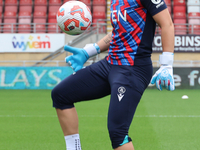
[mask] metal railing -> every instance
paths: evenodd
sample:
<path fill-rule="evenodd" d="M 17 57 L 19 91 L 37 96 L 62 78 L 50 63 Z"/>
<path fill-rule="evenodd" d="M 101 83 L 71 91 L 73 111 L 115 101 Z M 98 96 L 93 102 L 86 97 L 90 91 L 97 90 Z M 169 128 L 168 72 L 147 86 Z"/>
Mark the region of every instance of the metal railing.
<path fill-rule="evenodd" d="M 63 61 L 59 60 L 53 60 L 53 58 L 54 58 L 62 53 L 63 53 L 63 47 L 59 49 L 56 52 L 49 55 L 48 58 L 45 58 L 41 60 L 34 60 L 8 61 L 0 61 L 0 66 L 25 66 L 23 67 L 30 66 L 65 66 L 67 65 L 63 59 Z M 91 28 L 88 31 L 88 32 L 95 33 L 97 37 L 96 38 L 97 41 L 99 37 L 98 36 L 99 33 L 107 33 L 106 28 L 108 24 L 107 23 L 101 23 L 101 21 L 105 21 L 106 22 L 106 20 L 98 20 L 96 24 L 92 24 Z M 45 30 L 39 30 L 45 33 L 49 33 L 48 32 L 47 30 L 49 25 L 54 25 L 54 33 L 61 33 L 61 31 L 55 22 L 55 24 L 51 24 L 45 23 L 47 24 L 40 24 L 32 23 L 30 24 L 25 24 L 27 25 L 31 28 L 30 33 L 37 33 L 38 31 L 37 25 L 43 25 L 45 26 Z M 200 67 L 200 60 L 198 61 L 188 60 L 186 61 L 174 61 L 174 66 L 177 67 Z M 186 27 L 184 28 L 179 28 L 181 29 L 180 31 L 186 31 L 186 33 L 197 34 L 199 33 L 196 30 L 196 26 L 200 26 L 200 24 L 197 25 L 193 24 L 175 24 L 175 29 L 176 29 L 176 25 L 183 25 Z M 22 24 L 17 23 L 15 24 L 6 24 L 2 23 L 1 25 L 0 23 L 0 27 L 4 28 L 6 26 L 3 25 L 9 25 L 10 29 L 9 31 L 12 33 L 16 33 L 18 32 L 17 30 Z M 89 60 L 86 65 L 88 65 L 101 59 L 107 54 L 104 53 L 99 55 L 94 59 Z M 72 41 L 69 41 L 69 45 L 73 46 L 75 44 L 81 40 L 85 38 L 85 36 L 89 33 L 85 32 L 87 33 L 82 35 L 84 36 L 81 36 L 81 39 L 77 38 Z M 153 61 L 153 66 L 157 67 L 159 66 L 159 62 L 157 61 Z M 159 33 L 160 29 L 157 27 L 156 29 L 159 35 Z M 179 31 L 179 30 L 175 30 L 178 31 Z M 102 54 L 102 58 L 101 56 Z"/>
<path fill-rule="evenodd" d="M 43 66 L 58 66 L 56 67 L 61 66 L 66 66 L 66 64 L 64 60 L 63 61 L 59 60 L 40 60 L 42 61 L 38 60 L 15 60 L 11 61 L 8 60 L 4 61 L 0 61 L 0 66 L 16 66 L 23 67 L 34 66 L 35 63 L 41 63 L 45 64 L 43 63 L 47 64 Z"/>
<path fill-rule="evenodd" d="M 174 60 L 173 66 L 176 67 L 200 67 L 200 60 Z M 155 61 L 152 61 L 154 67 L 159 67 L 160 65 L 158 60 L 153 60 Z"/>
<path fill-rule="evenodd" d="M 28 23 L 30 24 L 22 23 L 0 23 L 0 33 L 63 33 L 62 31 L 57 24 L 58 23 Z M 176 23 L 174 23 L 175 30 L 175 34 L 200 34 L 200 24 Z M 97 31 L 97 36 L 98 34 L 99 33 L 106 33 L 107 31 L 107 26 L 109 25 L 111 25 L 106 23 L 107 20 L 103 19 L 99 19 L 98 21 L 97 19 L 97 23 L 92 23 L 91 27 L 96 27 Z M 156 34 L 160 34 L 161 30 L 157 25 L 156 30 Z M 103 24 L 102 21 L 105 21 Z"/>
<path fill-rule="evenodd" d="M 3 33 L 60 33 L 62 32 L 60 28 L 58 27 L 57 23 L 22 23 L 24 24 L 20 23 L 0 23 L 0 31 Z"/>
<path fill-rule="evenodd" d="M 65 66 L 70 66 L 63 60 L 40 60 L 42 61 L 34 60 L 22 60 L 20 61 L 0 61 L 0 66 L 13 67 L 13 66 L 20 67 L 34 67 L 34 64 L 38 63 L 44 64 L 40 66 L 49 67 L 56 66 L 54 67 Z M 187 61 L 181 60 L 175 60 L 173 66 L 176 67 L 200 67 L 200 59 L 199 61 L 185 60 Z M 85 66 L 87 66 L 102 59 L 102 57 L 97 57 L 100 59 L 90 59 L 86 62 Z M 159 67 L 160 65 L 158 60 L 153 60 L 155 61 L 152 61 L 154 67 Z"/>
<path fill-rule="evenodd" d="M 76 44 L 90 36 L 90 35 L 95 34 L 96 34 L 98 28 L 94 27 L 91 27 L 91 28 L 87 30 L 80 36 L 79 36 L 76 38 L 72 40 L 65 44 L 72 46 L 75 46 Z M 52 60 L 60 55 L 65 52 L 64 50 L 64 46 L 63 46 L 57 50 L 54 52 L 53 52 L 47 56 L 45 57 L 41 60 L 35 63 L 33 66 L 41 66 L 47 63 L 47 62 L 44 61 L 47 60 Z"/>
<path fill-rule="evenodd" d="M 58 23 L 0 23 L 0 33 L 63 33 L 62 31 L 57 24 Z M 107 24 L 105 23 L 101 23 L 97 21 L 97 23 L 92 23 L 91 27 L 93 26 L 97 28 L 98 28 L 98 31 L 96 32 L 102 33 L 102 32 L 106 33 L 106 28 Z"/>
<path fill-rule="evenodd" d="M 189 34 L 199 34 L 200 36 L 200 24 L 196 24 L 182 23 L 174 23 L 174 27 L 175 33 L 176 35 Z M 160 34 L 161 32 L 161 30 L 159 26 L 157 26 L 156 29 L 156 34 Z"/>
<path fill-rule="evenodd" d="M 38 67 L 33 64 L 39 63 L 40 65 L 40 63 L 43 64 L 42 67 L 50 67 L 55 66 L 53 67 L 66 66 L 70 66 L 63 60 L 39 60 L 41 61 L 35 60 L 17 60 L 11 61 L 8 60 L 4 61 L 0 61 L 0 66 L 9 67 L 15 67 L 13 66 L 20 67 Z M 91 59 L 87 61 L 85 65 L 86 66 L 91 64 L 95 62 L 93 59 Z"/>

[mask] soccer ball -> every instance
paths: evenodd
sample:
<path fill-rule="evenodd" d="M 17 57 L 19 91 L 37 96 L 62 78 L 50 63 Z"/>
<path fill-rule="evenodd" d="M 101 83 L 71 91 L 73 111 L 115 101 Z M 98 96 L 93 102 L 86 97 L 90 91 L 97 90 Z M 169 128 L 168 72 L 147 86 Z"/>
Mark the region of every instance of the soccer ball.
<path fill-rule="evenodd" d="M 90 9 L 82 2 L 78 1 L 69 1 L 65 3 L 59 8 L 59 9 L 57 13 L 57 22 L 62 31 L 70 35 L 78 35 L 82 33 L 90 27 L 92 21 L 92 17 Z"/>

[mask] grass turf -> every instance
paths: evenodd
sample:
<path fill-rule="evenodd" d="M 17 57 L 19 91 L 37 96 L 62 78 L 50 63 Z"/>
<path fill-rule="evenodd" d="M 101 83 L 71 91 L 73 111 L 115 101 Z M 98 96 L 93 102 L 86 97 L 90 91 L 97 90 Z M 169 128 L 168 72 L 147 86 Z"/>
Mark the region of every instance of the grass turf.
<path fill-rule="evenodd" d="M 199 140 L 200 136 L 199 123 L 200 125 L 200 111 L 199 107 L 200 101 L 200 94 L 199 90 L 176 90 L 172 92 L 166 91 L 159 92 L 158 90 L 148 89 L 145 92 L 138 107 L 130 129 L 130 136 L 132 139 L 136 150 L 180 150 L 184 149 L 199 150 L 200 144 Z M 51 96 L 51 90 L 0 90 L 0 150 L 65 150 L 65 145 L 64 138 L 54 109 L 52 107 Z M 107 150 L 112 149 L 110 143 L 107 127 L 107 113 L 109 102 L 109 96 L 99 100 L 77 103 L 76 106 L 79 117 L 79 121 L 82 150 Z M 181 99 L 182 95 L 188 95 L 190 99 Z"/>

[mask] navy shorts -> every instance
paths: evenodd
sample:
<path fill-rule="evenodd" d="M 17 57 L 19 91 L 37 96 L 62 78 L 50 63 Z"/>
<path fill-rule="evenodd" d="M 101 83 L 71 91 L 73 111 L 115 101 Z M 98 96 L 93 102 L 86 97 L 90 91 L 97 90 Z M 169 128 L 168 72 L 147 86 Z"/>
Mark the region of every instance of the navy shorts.
<path fill-rule="evenodd" d="M 97 99 L 111 94 L 111 96 L 108 114 L 108 128 L 113 148 L 119 147 L 121 143 L 123 143 L 124 139 L 128 134 L 128 130 L 131 123 L 137 106 L 145 89 L 146 89 L 151 79 L 153 71 L 152 65 L 134 66 L 122 66 L 112 65 L 108 63 L 106 59 L 100 61 L 80 70 L 66 78 L 57 85 L 52 91 L 53 107 L 61 109 L 65 109 L 74 107 L 74 103 L 82 101 Z M 130 142 L 131 140 L 129 137 L 128 139 Z"/>

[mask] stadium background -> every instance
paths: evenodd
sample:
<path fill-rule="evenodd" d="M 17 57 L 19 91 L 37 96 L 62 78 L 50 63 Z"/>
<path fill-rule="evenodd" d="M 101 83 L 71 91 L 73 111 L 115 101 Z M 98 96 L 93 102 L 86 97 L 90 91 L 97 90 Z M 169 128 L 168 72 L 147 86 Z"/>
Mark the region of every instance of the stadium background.
<path fill-rule="evenodd" d="M 64 78 L 73 72 L 71 68 L 64 63 L 64 58 L 69 54 L 63 50 L 63 45 L 67 44 L 78 47 L 82 47 L 87 43 L 92 43 L 97 41 L 112 29 L 109 19 L 110 14 L 109 10 L 110 2 L 105 0 L 83 0 L 91 9 L 93 17 L 93 23 L 90 29 L 80 36 L 70 36 L 61 32 L 56 24 L 56 20 L 55 16 L 58 9 L 64 1 L 58 0 L 0 0 L 0 150 L 58 150 L 65 149 L 65 143 L 61 129 L 58 122 L 56 112 L 52 107 L 51 96 L 51 89 Z M 200 132 L 199 128 L 200 120 L 199 102 L 200 74 L 200 0 L 166 0 L 167 5 L 175 25 L 175 50 L 174 75 L 176 90 L 172 92 L 164 90 L 160 93 L 154 86 L 150 86 L 145 92 L 138 107 L 132 124 L 130 129 L 130 133 L 136 150 L 180 150 L 184 149 L 195 150 L 199 150 L 200 144 Z M 79 120 L 82 149 L 89 150 L 106 150 L 111 149 L 111 147 L 106 125 L 109 102 L 109 96 L 99 100 L 80 103 L 76 104 Z M 160 34 L 160 30 L 157 26 L 155 39 L 153 45 L 153 52 L 152 57 L 155 72 L 159 66 L 158 59 L 161 53 Z M 107 53 L 103 53 L 91 59 L 85 64 L 87 65 L 104 58 Z M 182 99 L 182 95 L 188 95 L 190 99 Z"/>
<path fill-rule="evenodd" d="M 107 33 L 112 30 L 111 24 L 109 19 L 110 15 L 109 6 L 110 8 L 110 2 L 105 0 L 80 0 L 83 2 L 91 9 L 93 19 L 91 28 L 83 34 L 79 36 L 72 36 L 64 34 L 59 28 L 56 23 L 56 14 L 60 6 L 68 0 L 0 0 L 0 41 L 1 45 L 0 54 L 0 66 L 5 67 L 1 72 L 2 77 L 0 87 L 1 89 L 8 88 L 22 89 L 25 88 L 40 88 L 40 86 L 33 87 L 26 83 L 29 80 L 26 71 L 33 69 L 30 67 L 62 67 L 67 66 L 63 59 L 69 54 L 63 50 L 63 45 L 67 44 L 78 47 L 82 47 L 87 43 L 93 43 L 97 41 Z M 194 88 L 199 87 L 200 81 L 199 81 L 200 51 L 200 0 L 165 0 L 175 26 L 175 58 L 174 65 L 176 74 L 177 73 L 179 82 L 185 81 L 187 82 L 183 82 L 183 87 Z M 160 28 L 157 26 L 155 39 L 153 45 L 153 51 L 152 58 L 154 67 L 159 67 L 158 60 L 159 56 L 162 51 L 160 39 Z M 86 63 L 86 66 L 105 57 L 106 53 L 103 53 L 91 59 Z M 194 77 L 187 77 L 192 71 L 196 71 Z M 58 77 L 60 79 L 54 79 L 54 85 L 64 78 Z M 196 83 L 194 87 L 189 85 L 192 79 Z M 176 67 L 181 67 L 183 70 L 176 72 Z M 5 72 L 12 72 L 13 76 L 8 76 Z M 22 69 L 16 67 L 24 67 L 25 71 L 19 71 Z M 15 86 L 14 81 L 21 85 L 16 87 Z M 35 80 L 39 73 L 35 72 Z M 178 82 L 177 88 L 182 87 Z M 63 71 L 59 70 L 57 74 Z M 47 83 L 49 79 L 45 78 Z M 185 70 L 184 67 L 190 68 Z M 53 72 L 57 72 L 54 69 Z M 42 70 L 40 73 L 44 73 Z M 14 69 L 15 71 L 10 71 Z"/>

